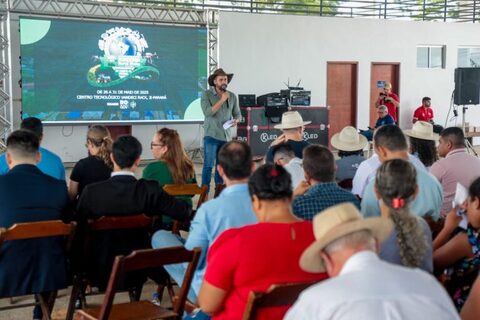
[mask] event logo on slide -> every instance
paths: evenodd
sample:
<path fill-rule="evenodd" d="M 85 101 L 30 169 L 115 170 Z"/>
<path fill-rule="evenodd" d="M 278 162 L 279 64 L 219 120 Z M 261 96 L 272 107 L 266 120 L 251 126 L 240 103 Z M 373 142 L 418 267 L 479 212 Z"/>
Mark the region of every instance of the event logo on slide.
<path fill-rule="evenodd" d="M 87 74 L 87 79 L 89 84 L 96 87 L 111 87 L 131 79 L 142 81 L 148 81 L 159 77 L 159 71 L 155 66 L 154 59 L 158 58 L 157 53 L 144 52 L 148 48 L 148 44 L 143 35 L 129 28 L 119 27 L 115 27 L 107 30 L 102 34 L 98 42 L 99 49 L 103 52 L 103 56 L 94 56 L 93 59 L 100 63 L 90 68 Z"/>

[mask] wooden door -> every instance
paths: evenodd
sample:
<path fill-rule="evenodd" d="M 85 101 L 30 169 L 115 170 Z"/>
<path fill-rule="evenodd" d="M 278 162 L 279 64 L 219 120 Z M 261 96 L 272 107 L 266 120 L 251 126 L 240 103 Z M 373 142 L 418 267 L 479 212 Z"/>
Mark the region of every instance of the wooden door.
<path fill-rule="evenodd" d="M 111 136 L 114 141 L 120 136 L 127 135 L 131 135 L 132 133 L 132 126 L 130 125 L 108 125 L 106 126 L 110 132 Z"/>
<path fill-rule="evenodd" d="M 392 92 L 399 95 L 399 83 L 400 63 L 377 63 L 373 62 L 371 66 L 370 103 L 370 119 L 369 123 L 372 128 L 375 124 L 378 117 L 375 107 L 375 103 L 378 97 L 381 90 L 377 88 L 377 81 L 389 81 L 392 85 Z M 400 120 L 400 109 L 397 109 L 397 116 L 399 122 Z"/>
<path fill-rule="evenodd" d="M 330 127 L 329 134 L 329 142 L 332 135 L 338 133 L 346 126 L 356 126 L 357 98 L 357 62 L 327 62 L 327 104 L 330 108 L 329 113 L 329 123 Z"/>

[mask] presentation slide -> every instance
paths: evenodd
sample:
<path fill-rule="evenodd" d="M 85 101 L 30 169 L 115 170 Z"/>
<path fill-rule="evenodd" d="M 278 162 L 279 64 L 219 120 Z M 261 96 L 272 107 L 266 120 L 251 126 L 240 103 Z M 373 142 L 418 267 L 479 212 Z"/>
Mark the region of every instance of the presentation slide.
<path fill-rule="evenodd" d="M 28 17 L 20 17 L 21 58 L 22 118 L 34 116 L 48 123 L 107 122 L 202 121 L 203 117 L 200 106 L 200 98 L 203 91 L 207 89 L 207 28 L 186 27 L 57 19 L 40 19 Z"/>

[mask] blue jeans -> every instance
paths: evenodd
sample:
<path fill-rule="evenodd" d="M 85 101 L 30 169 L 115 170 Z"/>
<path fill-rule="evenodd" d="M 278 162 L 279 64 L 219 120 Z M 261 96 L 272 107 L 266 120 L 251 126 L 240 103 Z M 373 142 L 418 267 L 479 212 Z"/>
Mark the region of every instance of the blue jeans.
<path fill-rule="evenodd" d="M 223 184 L 223 180 L 220 176 L 216 168 L 218 153 L 223 144 L 227 143 L 226 142 L 207 136 L 205 136 L 203 140 L 204 154 L 204 160 L 202 172 L 202 186 L 205 185 L 210 186 L 211 176 L 212 170 L 215 166 L 215 177 L 214 175 L 215 184 Z"/>
<path fill-rule="evenodd" d="M 180 237 L 174 234 L 169 231 L 163 230 L 159 230 L 153 235 L 152 240 L 152 247 L 155 249 L 171 247 L 184 246 L 184 240 Z M 175 281 L 180 287 L 183 282 L 184 276 L 188 266 L 188 263 L 181 263 L 175 264 L 165 265 L 164 268 L 168 273 Z M 196 303 L 197 297 L 194 289 L 191 286 L 187 297 L 191 302 Z"/>

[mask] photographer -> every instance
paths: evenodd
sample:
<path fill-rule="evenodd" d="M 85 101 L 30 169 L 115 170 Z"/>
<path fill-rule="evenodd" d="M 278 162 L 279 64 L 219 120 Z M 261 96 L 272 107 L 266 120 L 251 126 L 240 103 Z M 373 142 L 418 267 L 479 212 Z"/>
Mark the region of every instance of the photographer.
<path fill-rule="evenodd" d="M 379 93 L 379 97 L 375 103 L 375 107 L 380 107 L 378 106 L 384 105 L 386 106 L 388 110 L 388 114 L 392 117 L 394 121 L 398 124 L 398 117 L 396 108 L 398 108 L 400 104 L 399 103 L 399 96 L 392 92 L 392 83 L 385 81 L 383 91 Z"/>

